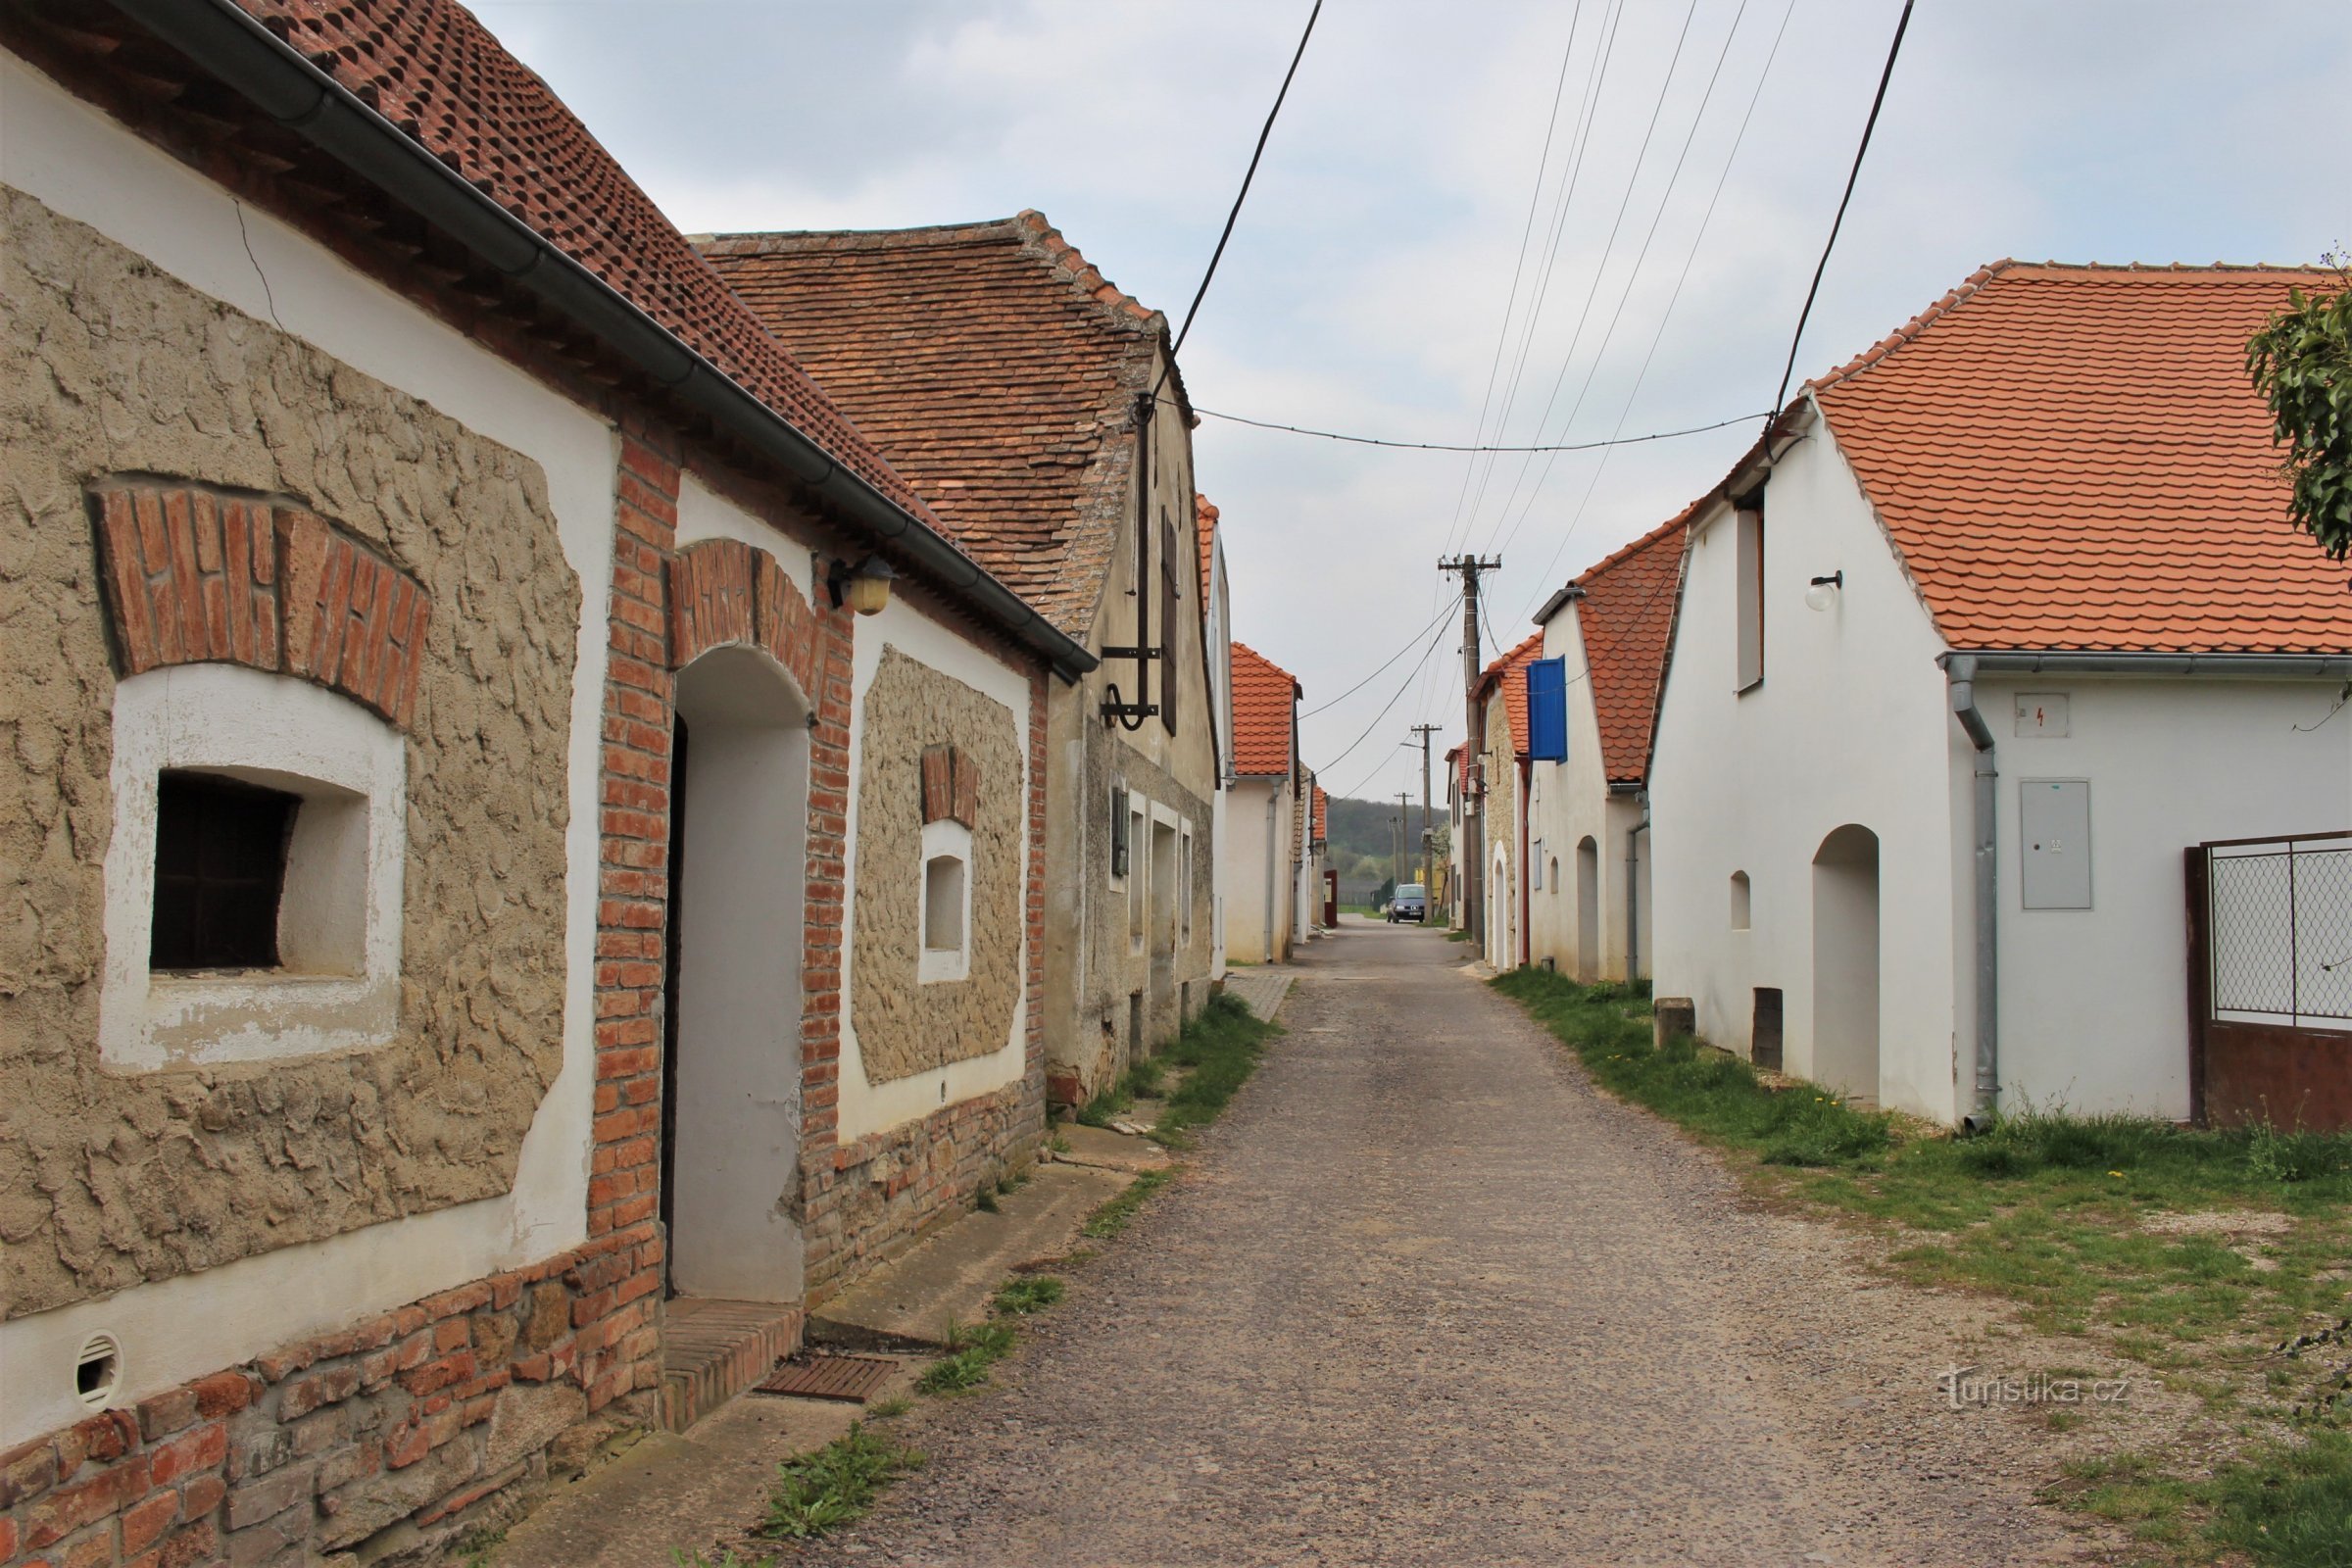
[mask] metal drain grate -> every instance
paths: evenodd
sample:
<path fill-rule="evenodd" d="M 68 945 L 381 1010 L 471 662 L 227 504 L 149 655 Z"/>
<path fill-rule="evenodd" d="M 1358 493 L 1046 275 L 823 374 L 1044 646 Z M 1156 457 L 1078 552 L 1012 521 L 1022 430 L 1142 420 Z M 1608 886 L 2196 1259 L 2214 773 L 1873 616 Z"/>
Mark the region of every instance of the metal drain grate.
<path fill-rule="evenodd" d="M 806 1353 L 786 1359 L 768 1379 L 757 1385 L 759 1393 L 863 1403 L 880 1391 L 900 1365 L 895 1358 L 858 1355 Z"/>

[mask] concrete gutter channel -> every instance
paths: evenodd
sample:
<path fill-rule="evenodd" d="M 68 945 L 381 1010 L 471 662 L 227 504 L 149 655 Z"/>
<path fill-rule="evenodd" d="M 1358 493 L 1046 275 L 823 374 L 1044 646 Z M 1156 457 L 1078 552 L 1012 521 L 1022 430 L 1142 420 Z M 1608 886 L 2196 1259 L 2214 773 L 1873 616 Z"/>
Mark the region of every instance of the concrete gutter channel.
<path fill-rule="evenodd" d="M 673 1548 L 711 1551 L 714 1543 L 737 1542 L 763 1512 L 779 1462 L 833 1443 L 863 1415 L 858 1403 L 750 1393 L 735 1397 L 685 1432 L 646 1435 L 618 1457 L 547 1496 L 482 1560 L 501 1568 L 638 1568 L 668 1561 Z M 940 1352 L 947 1324 L 983 1321 L 996 1292 L 1009 1276 L 1050 1269 L 1079 1249 L 1086 1219 L 1143 1173 L 1171 1166 L 1169 1152 L 1149 1140 L 1072 1123 L 1054 1129 L 1061 1149 L 1041 1159 L 1024 1186 L 999 1198 L 997 1211 L 974 1210 L 955 1219 L 810 1314 L 805 1338 L 809 1349 L 902 1355 L 907 1360 L 874 1399 L 909 1395 L 925 1361 Z M 1256 971 L 1235 970 L 1242 999 L 1260 1016 L 1270 1019 L 1288 994 L 1295 971 L 1269 965 Z M 1142 1102 L 1133 1115 L 1148 1124 L 1159 1107 Z"/>

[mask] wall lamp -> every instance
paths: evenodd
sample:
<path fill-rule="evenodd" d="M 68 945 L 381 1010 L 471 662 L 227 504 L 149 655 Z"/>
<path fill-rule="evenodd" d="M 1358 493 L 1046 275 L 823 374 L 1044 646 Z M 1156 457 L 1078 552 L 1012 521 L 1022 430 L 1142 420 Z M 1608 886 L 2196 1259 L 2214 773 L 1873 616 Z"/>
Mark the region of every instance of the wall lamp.
<path fill-rule="evenodd" d="M 854 567 L 840 559 L 835 559 L 828 567 L 825 580 L 830 605 L 837 610 L 846 603 L 859 615 L 875 615 L 887 605 L 890 595 L 890 585 L 899 575 L 879 554 L 870 553 Z"/>
<path fill-rule="evenodd" d="M 1842 588 L 1842 569 L 1831 574 L 1812 577 L 1805 596 L 1806 606 L 1815 611 L 1826 611 L 1833 603 L 1837 592 Z"/>

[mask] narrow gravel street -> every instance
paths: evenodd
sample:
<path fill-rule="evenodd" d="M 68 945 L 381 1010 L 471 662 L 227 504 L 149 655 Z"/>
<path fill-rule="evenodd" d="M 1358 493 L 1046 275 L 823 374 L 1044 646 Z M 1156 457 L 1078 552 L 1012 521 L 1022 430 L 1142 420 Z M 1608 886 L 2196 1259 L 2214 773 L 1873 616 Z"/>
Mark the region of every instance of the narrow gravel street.
<path fill-rule="evenodd" d="M 931 1457 L 869 1520 L 808 1555 L 815 1562 L 959 1564 L 2034 1563 L 2077 1559 L 2095 1545 L 2031 1498 L 2052 1464 L 2051 1436 L 2031 1413 L 1946 1408 L 1935 1376 L 1948 1362 L 2035 1356 L 2025 1341 L 1976 1342 L 1990 1313 L 1873 1279 L 1835 1231 L 1744 1205 L 1716 1160 L 1656 1121 L 1597 1094 L 1550 1038 L 1459 968 L 1465 949 L 1432 933 L 1353 924 L 1309 948 L 1282 1017 L 1290 1032 L 1172 1190 L 1093 1264 L 983 1396 L 926 1402 L 896 1426 Z"/>

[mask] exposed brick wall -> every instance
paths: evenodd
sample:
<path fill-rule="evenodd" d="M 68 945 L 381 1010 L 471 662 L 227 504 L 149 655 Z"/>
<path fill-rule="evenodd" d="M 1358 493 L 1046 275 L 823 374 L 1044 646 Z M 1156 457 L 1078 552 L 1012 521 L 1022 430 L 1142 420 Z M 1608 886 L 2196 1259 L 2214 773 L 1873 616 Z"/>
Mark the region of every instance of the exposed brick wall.
<path fill-rule="evenodd" d="M 188 484 L 113 480 L 92 487 L 112 641 L 125 677 L 168 665 L 216 662 L 300 676 L 349 696 L 405 729 L 414 712 L 432 600 L 421 585 L 347 533 L 306 509 Z"/>
<path fill-rule="evenodd" d="M 658 1312 L 661 1242 L 611 1237 L 538 1264 L 441 1293 L 336 1332 L 295 1343 L 0 1454 L 0 1564 L 8 1568 L 182 1568 L 196 1564 L 301 1564 L 407 1523 L 434 1536 L 464 1529 L 468 1509 L 517 1481 L 543 1477 L 578 1446 L 584 1421 L 645 1422 L 660 1379 Z"/>
<path fill-rule="evenodd" d="M 679 472 L 675 450 L 639 431 L 623 429 L 617 469 L 613 573 L 608 622 L 609 655 L 605 688 L 596 959 L 594 978 L 596 1078 L 588 1227 L 591 1238 L 613 1233 L 653 1235 L 658 1203 L 662 1071 L 661 1010 L 663 983 L 673 685 L 665 621 L 664 573 L 674 542 Z"/>

